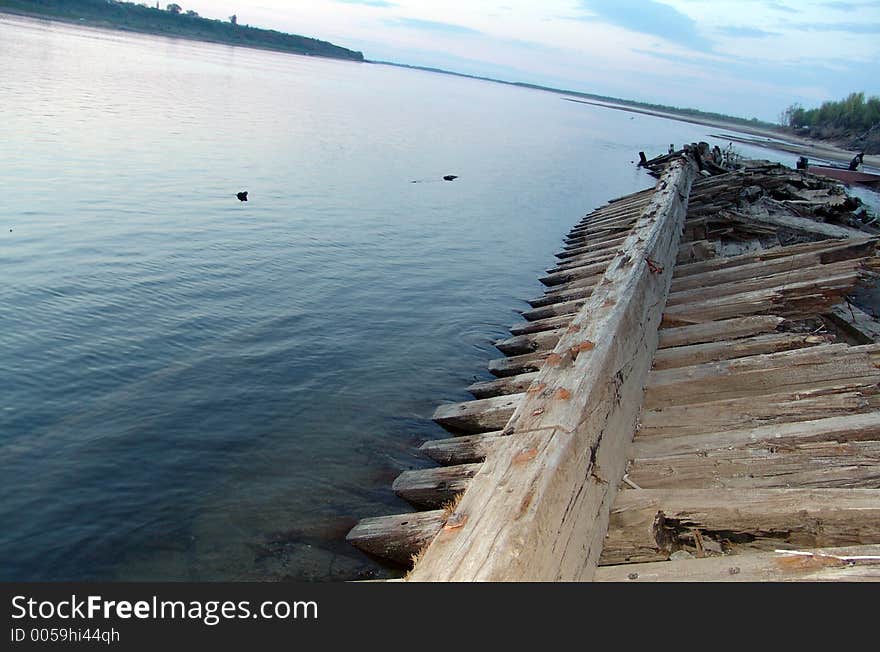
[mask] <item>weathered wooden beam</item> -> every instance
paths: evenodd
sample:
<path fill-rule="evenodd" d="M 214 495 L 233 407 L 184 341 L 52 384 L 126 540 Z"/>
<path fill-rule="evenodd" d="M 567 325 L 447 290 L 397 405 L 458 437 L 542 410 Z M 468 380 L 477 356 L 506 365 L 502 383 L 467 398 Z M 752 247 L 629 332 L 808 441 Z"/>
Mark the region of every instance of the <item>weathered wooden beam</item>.
<path fill-rule="evenodd" d="M 820 251 L 825 252 L 820 259 L 820 263 L 833 262 L 838 259 L 839 252 L 847 252 L 847 257 L 871 256 L 878 239 L 867 237 L 860 239 L 853 239 L 842 242 L 837 240 L 830 240 L 793 245 L 762 250 L 758 252 L 729 257 L 714 258 L 695 263 L 677 266 L 675 272 L 676 280 L 684 277 L 737 266 L 772 260 L 779 258 L 788 258 L 797 254 Z M 853 251 L 862 251 L 861 255 L 853 255 Z"/>
<path fill-rule="evenodd" d="M 788 256 L 778 256 L 769 260 L 764 260 L 727 267 L 676 278 L 672 281 L 672 292 L 681 292 L 697 288 L 714 286 L 735 281 L 742 281 L 762 276 L 768 276 L 772 274 L 789 273 L 794 278 L 804 270 L 814 269 L 826 264 L 838 263 L 844 260 L 857 260 L 866 258 L 860 248 L 841 246 L 838 250 L 839 260 L 834 260 L 823 263 L 822 251 L 809 252 Z M 853 255 L 843 258 L 845 254 Z"/>
<path fill-rule="evenodd" d="M 399 496 L 415 505 L 429 508 L 440 507 L 449 502 L 466 489 L 469 481 L 477 472 L 483 464 L 475 463 L 404 471 L 397 477 L 392 485 L 392 490 Z"/>
<path fill-rule="evenodd" d="M 346 536 L 347 541 L 366 553 L 394 562 L 402 566 L 410 566 L 413 557 L 433 539 L 443 526 L 448 515 L 443 509 L 419 512 L 367 518 L 362 519 Z"/>
<path fill-rule="evenodd" d="M 812 420 L 714 432 L 707 431 L 697 434 L 639 437 L 634 440 L 630 454 L 634 464 L 641 459 L 657 459 L 667 456 L 690 455 L 703 455 L 722 447 L 735 448 L 762 443 L 767 445 L 788 446 L 819 441 L 868 441 L 880 439 L 880 412 L 872 411 Z"/>
<path fill-rule="evenodd" d="M 694 168 L 683 160 L 670 166 L 619 256 L 609 266 L 602 282 L 573 322 L 579 328 L 564 335 L 554 351 L 558 358 L 548 358 L 511 421 L 513 433 L 489 456 L 471 482 L 443 530 L 424 551 L 409 577 L 411 581 L 544 580 L 590 579 L 595 569 L 611 503 L 625 464 L 625 453 L 633 432 L 645 378 L 656 344 L 660 313 L 669 285 Z"/>
<path fill-rule="evenodd" d="M 759 394 L 752 394 L 742 398 L 723 398 L 718 400 L 677 405 L 662 404 L 654 409 L 643 409 L 640 415 L 640 425 L 635 442 L 654 436 L 681 436 L 744 429 L 760 426 L 806 421 L 871 411 L 880 407 L 879 388 L 876 382 L 853 383 L 832 381 L 824 387 L 812 385 L 807 389 L 792 391 L 781 391 L 770 389 Z"/>
<path fill-rule="evenodd" d="M 437 407 L 432 418 L 437 423 L 449 431 L 473 434 L 501 429 L 506 424 L 522 396 L 518 395 L 508 395 L 457 403 L 443 404 Z"/>
<path fill-rule="evenodd" d="M 667 560 L 672 553 L 683 550 L 692 554 L 727 554 L 754 551 L 768 552 L 781 548 L 795 549 L 874 544 L 880 543 L 880 489 L 758 489 L 750 491 L 716 489 L 646 490 L 619 491 L 613 508 L 601 560 L 602 565 L 647 562 Z"/>
<path fill-rule="evenodd" d="M 535 322 L 545 320 L 550 318 L 570 315 L 574 315 L 584 306 L 589 298 L 566 301 L 547 305 L 521 312 L 523 318 L 531 322 Z"/>
<path fill-rule="evenodd" d="M 551 275 L 572 270 L 579 270 L 582 268 L 609 261 L 614 258 L 618 250 L 614 249 L 609 251 L 591 253 L 580 256 L 570 258 L 565 261 L 545 270 L 546 273 Z"/>
<path fill-rule="evenodd" d="M 539 370 L 543 364 L 544 359 L 552 352 L 545 350 L 525 354 L 490 360 L 488 366 L 489 372 L 498 377 L 514 376 Z"/>
<path fill-rule="evenodd" d="M 536 351 L 551 350 L 554 348 L 565 329 L 563 327 L 548 331 L 542 331 L 537 333 L 511 337 L 503 340 L 497 341 L 494 344 L 499 350 L 507 355 L 516 355 L 528 353 Z"/>
<path fill-rule="evenodd" d="M 855 305 L 842 303 L 833 307 L 824 317 L 828 319 L 836 326 L 856 341 L 865 344 L 880 342 L 880 320 L 868 314 Z"/>
<path fill-rule="evenodd" d="M 768 225 L 774 228 L 783 228 L 805 233 L 813 234 L 828 238 L 860 238 L 865 236 L 865 232 L 840 225 L 836 225 L 796 216 L 772 213 L 749 213 L 747 217 L 754 222 Z"/>
<path fill-rule="evenodd" d="M 505 396 L 510 396 L 527 391 L 533 381 L 538 376 L 537 372 L 531 372 L 515 376 L 507 377 L 503 377 L 493 381 L 480 381 L 470 385 L 467 390 L 478 399 Z"/>
<path fill-rule="evenodd" d="M 776 440 L 772 443 L 757 442 L 736 446 L 719 447 L 694 454 L 665 455 L 655 458 L 638 458 L 627 471 L 627 478 L 643 489 L 656 489 L 717 488 L 750 490 L 757 488 L 880 488 L 880 441 L 822 441 L 782 444 Z"/>
<path fill-rule="evenodd" d="M 773 332 L 786 320 L 781 317 L 769 315 L 757 315 L 753 316 L 706 322 L 687 326 L 675 327 L 661 329 L 658 349 L 662 349 L 746 337 Z"/>
<path fill-rule="evenodd" d="M 739 398 L 775 392 L 805 390 L 817 387 L 820 383 L 839 384 L 843 381 L 870 382 L 880 377 L 880 371 L 875 367 L 870 355 L 856 351 L 844 344 L 830 344 L 797 350 L 701 364 L 687 367 L 654 371 L 649 378 L 643 406 L 648 409 L 730 398 Z"/>
<path fill-rule="evenodd" d="M 514 335 L 522 335 L 536 333 L 568 326 L 572 319 L 571 315 L 565 314 L 512 325 L 509 330 Z"/>
<path fill-rule="evenodd" d="M 542 366 L 544 361 L 551 353 L 551 349 L 547 349 L 518 355 L 513 355 L 503 358 L 491 359 L 488 364 L 488 371 L 499 378 L 519 376 L 520 375 L 538 371 Z"/>
<path fill-rule="evenodd" d="M 714 299 L 774 288 L 805 287 L 810 282 L 821 288 L 826 279 L 835 279 L 845 275 L 851 275 L 857 278 L 863 266 L 860 260 L 848 260 L 799 270 L 795 272 L 788 270 L 772 274 L 757 273 L 750 278 L 715 284 L 709 286 L 671 292 L 667 304 L 667 308 L 684 304 L 697 304 Z"/>
<path fill-rule="evenodd" d="M 843 582 L 880 581 L 880 545 L 866 545 L 831 548 L 815 548 L 795 551 L 758 553 L 754 554 L 699 558 L 648 563 L 605 566 L 599 567 L 593 580 L 599 582 L 791 582 Z"/>
<path fill-rule="evenodd" d="M 827 312 L 836 303 L 853 291 L 860 278 L 858 270 L 821 279 L 787 283 L 783 285 L 716 297 L 692 303 L 669 306 L 665 309 L 662 323 L 666 326 L 680 326 L 709 321 L 714 321 L 755 314 L 775 314 L 789 318 L 813 316 Z"/>
<path fill-rule="evenodd" d="M 585 279 L 594 277 L 597 274 L 602 274 L 608 264 L 608 259 L 603 259 L 602 261 L 574 267 L 538 278 L 540 282 L 547 286 L 556 286 L 568 283 L 572 281 Z"/>
<path fill-rule="evenodd" d="M 446 465 L 482 462 L 499 442 L 502 436 L 500 431 L 495 431 L 488 433 L 426 441 L 419 449 L 422 453 L 438 463 Z"/>
<path fill-rule="evenodd" d="M 690 345 L 658 350 L 654 358 L 653 369 L 657 370 L 696 365 L 711 362 L 779 352 L 819 345 L 828 342 L 823 336 L 814 336 L 804 333 L 772 333 L 747 338 Z"/>
<path fill-rule="evenodd" d="M 605 251 L 618 251 L 622 243 L 626 240 L 626 236 L 620 236 L 611 240 L 605 242 L 584 244 L 580 246 L 569 248 L 554 254 L 556 258 L 563 259 L 568 259 L 589 253 L 593 253 Z"/>
<path fill-rule="evenodd" d="M 543 296 L 528 300 L 527 301 L 533 308 L 537 308 L 563 302 L 588 298 L 592 292 L 593 288 L 602 280 L 602 274 L 598 274 L 593 277 L 585 280 L 580 286 L 567 289 L 547 291 Z"/>

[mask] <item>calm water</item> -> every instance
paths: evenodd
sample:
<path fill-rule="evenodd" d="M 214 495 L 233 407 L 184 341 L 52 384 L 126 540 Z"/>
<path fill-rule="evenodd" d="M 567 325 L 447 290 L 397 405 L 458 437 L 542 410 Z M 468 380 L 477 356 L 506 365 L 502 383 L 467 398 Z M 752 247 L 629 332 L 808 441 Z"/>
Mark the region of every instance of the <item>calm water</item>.
<path fill-rule="evenodd" d="M 487 376 L 485 365 L 528 297 L 542 293 L 538 279 L 572 224 L 608 199 L 648 187 L 653 180 L 632 164 L 641 149 L 653 157 L 672 144 L 706 139 L 712 129 L 573 103 L 548 93 L 422 72 L 93 30 L 0 17 L 0 405 L 0 580 L 228 580 L 253 579 L 341 580 L 393 573 L 349 546 L 342 538 L 358 518 L 411 510 L 389 487 L 402 469 L 430 466 L 414 451 L 423 440 L 446 436 L 429 418 L 438 403 L 471 399 L 464 387 Z M 241 204 L 234 193 L 247 189 L 251 200 Z"/>

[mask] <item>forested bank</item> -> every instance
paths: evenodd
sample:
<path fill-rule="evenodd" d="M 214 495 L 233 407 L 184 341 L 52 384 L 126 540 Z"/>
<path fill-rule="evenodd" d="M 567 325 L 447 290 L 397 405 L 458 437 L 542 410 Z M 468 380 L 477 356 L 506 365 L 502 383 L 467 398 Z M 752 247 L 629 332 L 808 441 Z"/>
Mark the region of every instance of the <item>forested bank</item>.
<path fill-rule="evenodd" d="M 158 4 L 152 6 L 109 0 L 0 0 L 0 12 L 5 12 L 83 23 L 88 25 L 251 47 L 308 55 L 363 61 L 363 54 L 328 42 L 312 38 L 238 24 L 236 16 L 231 16 L 225 21 L 202 18 L 192 10 L 187 11 L 177 3 L 167 4 L 163 10 Z"/>
<path fill-rule="evenodd" d="M 874 96 L 866 98 L 864 92 L 854 92 L 842 101 L 827 101 L 817 108 L 807 109 L 798 104 L 793 104 L 783 113 L 782 123 L 799 135 L 833 142 L 849 149 L 861 151 L 870 154 L 880 154 L 880 97 Z"/>

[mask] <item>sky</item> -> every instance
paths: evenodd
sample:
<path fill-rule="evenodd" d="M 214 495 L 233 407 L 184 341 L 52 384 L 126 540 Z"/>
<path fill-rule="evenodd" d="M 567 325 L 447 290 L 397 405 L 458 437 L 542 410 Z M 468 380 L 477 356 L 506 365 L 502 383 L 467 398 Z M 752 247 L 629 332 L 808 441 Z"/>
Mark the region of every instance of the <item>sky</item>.
<path fill-rule="evenodd" d="M 880 0 L 450 0 L 181 0 L 178 4 L 207 18 L 226 19 L 235 13 L 239 23 L 313 37 L 362 52 L 366 59 L 440 68 L 460 73 L 528 83 L 619 98 L 778 122 L 783 111 L 795 102 L 810 109 L 828 100 L 841 100 L 853 91 L 880 97 Z"/>

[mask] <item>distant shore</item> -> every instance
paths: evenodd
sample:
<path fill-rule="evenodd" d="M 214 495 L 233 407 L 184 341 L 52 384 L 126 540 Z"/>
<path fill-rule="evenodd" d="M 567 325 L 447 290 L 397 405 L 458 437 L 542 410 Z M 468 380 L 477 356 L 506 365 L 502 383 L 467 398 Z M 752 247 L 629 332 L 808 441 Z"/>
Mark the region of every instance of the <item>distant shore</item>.
<path fill-rule="evenodd" d="M 834 146 L 830 144 L 801 137 L 782 131 L 776 131 L 749 126 L 744 124 L 683 115 L 649 109 L 604 102 L 591 101 L 570 97 L 564 97 L 565 100 L 607 108 L 648 115 L 684 122 L 714 127 L 725 130 L 752 135 L 756 139 L 745 139 L 732 137 L 728 139 L 749 144 L 792 153 L 812 158 L 820 158 L 835 162 L 848 164 L 857 152 Z M 880 167 L 880 155 L 865 155 L 864 164 L 873 167 Z M 645 152 L 650 157 L 661 153 Z M 718 134 L 718 138 L 728 138 L 728 135 Z"/>

